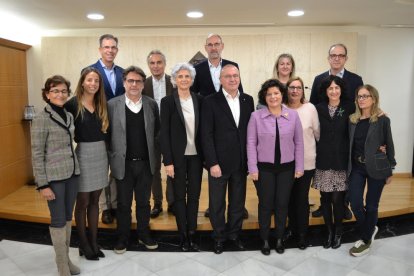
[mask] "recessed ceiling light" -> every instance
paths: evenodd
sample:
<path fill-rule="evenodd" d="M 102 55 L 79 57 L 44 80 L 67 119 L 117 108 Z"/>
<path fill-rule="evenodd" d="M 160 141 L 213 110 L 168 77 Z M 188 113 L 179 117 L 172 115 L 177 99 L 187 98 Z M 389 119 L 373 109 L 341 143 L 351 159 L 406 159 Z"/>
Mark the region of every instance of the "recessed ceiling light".
<path fill-rule="evenodd" d="M 198 11 L 191 11 L 186 14 L 188 16 L 186 17 L 195 18 L 199 18 L 203 17 L 203 13 Z"/>
<path fill-rule="evenodd" d="M 288 16 L 295 17 L 302 16 L 304 15 L 304 11 L 300 10 L 293 10 L 288 12 Z"/>
<path fill-rule="evenodd" d="M 90 13 L 92 14 L 88 14 L 87 17 L 88 19 L 95 20 L 103 20 L 104 18 L 105 17 L 101 14 L 95 13 Z"/>

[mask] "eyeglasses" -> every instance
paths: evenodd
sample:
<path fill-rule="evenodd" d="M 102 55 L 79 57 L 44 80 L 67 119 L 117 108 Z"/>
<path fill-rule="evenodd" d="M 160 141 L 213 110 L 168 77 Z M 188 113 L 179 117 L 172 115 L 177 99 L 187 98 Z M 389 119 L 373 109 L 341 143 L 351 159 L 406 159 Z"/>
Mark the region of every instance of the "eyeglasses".
<path fill-rule="evenodd" d="M 212 47 L 217 48 L 221 46 L 221 43 L 213 43 L 215 44 L 210 43 L 205 45 L 207 46 L 205 47 L 210 48 L 214 48 Z"/>
<path fill-rule="evenodd" d="M 331 59 L 343 59 L 347 56 L 343 54 L 337 54 L 339 55 L 334 54 L 330 54 L 329 57 Z"/>
<path fill-rule="evenodd" d="M 49 90 L 50 93 L 57 94 L 61 93 L 63 95 L 67 96 L 69 93 L 69 91 L 65 89 L 61 90 L 57 89 L 53 89 Z"/>
<path fill-rule="evenodd" d="M 227 79 L 227 80 L 232 78 L 237 79 L 239 79 L 241 77 L 237 74 L 233 74 L 235 75 L 224 75 L 223 78 Z"/>
<path fill-rule="evenodd" d="M 296 90 L 301 91 L 302 91 L 303 88 L 299 86 L 289 86 L 288 89 L 292 91 Z"/>
<path fill-rule="evenodd" d="M 142 84 L 143 82 L 143 80 L 137 80 L 131 79 L 127 79 L 126 82 L 131 85 L 138 84 Z"/>
<path fill-rule="evenodd" d="M 357 98 L 359 100 L 365 100 L 373 96 L 371 95 L 358 95 Z"/>

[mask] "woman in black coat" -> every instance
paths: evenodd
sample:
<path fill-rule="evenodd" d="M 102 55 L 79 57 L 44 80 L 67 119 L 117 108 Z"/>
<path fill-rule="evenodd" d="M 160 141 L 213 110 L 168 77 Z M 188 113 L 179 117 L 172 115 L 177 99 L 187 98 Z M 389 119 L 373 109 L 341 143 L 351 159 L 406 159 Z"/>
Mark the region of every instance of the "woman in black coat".
<path fill-rule="evenodd" d="M 314 179 L 312 186 L 321 191 L 321 206 L 326 227 L 328 231 L 328 236 L 324 243 L 324 248 L 339 248 L 341 244 L 342 230 L 342 222 L 344 211 L 344 199 L 345 193 L 348 188 L 347 177 L 347 171 L 349 148 L 348 121 L 349 115 L 353 113 L 355 109 L 354 104 L 348 101 L 345 97 L 345 84 L 343 80 L 336 76 L 330 76 L 322 82 L 320 92 L 324 101 L 316 106 L 320 123 L 320 139 L 317 145 L 316 163 L 316 167 Z"/>
<path fill-rule="evenodd" d="M 194 243 L 194 236 L 197 226 L 197 218 L 202 176 L 202 162 L 199 129 L 201 100 L 201 96 L 189 91 L 195 76 L 195 70 L 192 65 L 185 63 L 179 63 L 173 68 L 171 76 L 171 81 L 176 88 L 171 95 L 164 97 L 161 101 L 161 130 L 160 137 L 163 160 L 167 175 L 171 180 L 174 193 L 174 212 L 178 229 L 181 236 L 181 242 L 180 247 L 182 251 L 198 250 L 198 245 Z"/>

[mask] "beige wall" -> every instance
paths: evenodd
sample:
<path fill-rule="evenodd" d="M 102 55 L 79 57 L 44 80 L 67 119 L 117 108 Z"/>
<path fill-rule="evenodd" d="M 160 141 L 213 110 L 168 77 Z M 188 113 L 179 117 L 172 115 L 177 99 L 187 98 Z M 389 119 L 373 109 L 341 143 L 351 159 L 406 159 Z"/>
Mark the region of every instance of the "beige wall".
<path fill-rule="evenodd" d="M 258 35 L 222 35 L 225 46 L 222 57 L 238 62 L 241 70 L 242 82 L 246 92 L 255 97 L 262 82 L 271 77 L 275 60 L 278 55 L 286 52 L 292 54 L 297 64 L 296 74 L 304 79 L 306 86 L 311 86 L 314 76 L 327 69 L 327 50 L 331 44 L 340 41 L 346 44 L 349 48 L 350 56 L 347 68 L 352 71 L 356 71 L 357 41 L 357 33 L 314 33 L 289 33 Z M 119 52 L 115 62 L 119 65 L 125 67 L 133 64 L 141 67 L 149 74 L 146 62 L 146 55 L 153 49 L 160 49 L 167 56 L 167 64 L 166 73 L 170 72 L 173 65 L 179 62 L 188 61 L 199 51 L 205 54 L 204 50 L 205 36 L 190 36 L 176 35 L 174 36 L 119 36 Z M 46 61 L 41 64 L 43 73 L 42 80 L 54 74 L 61 74 L 69 78 L 74 87 L 78 80 L 80 70 L 86 66 L 95 62 L 99 57 L 97 36 L 92 37 L 46 37 L 42 39 L 41 60 Z"/>

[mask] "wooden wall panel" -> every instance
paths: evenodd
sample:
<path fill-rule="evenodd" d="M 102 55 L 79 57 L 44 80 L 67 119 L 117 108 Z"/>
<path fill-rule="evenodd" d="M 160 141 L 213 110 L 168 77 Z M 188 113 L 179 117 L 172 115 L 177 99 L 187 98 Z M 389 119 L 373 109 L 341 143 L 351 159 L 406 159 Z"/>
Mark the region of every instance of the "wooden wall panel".
<path fill-rule="evenodd" d="M 31 166 L 30 141 L 30 126 L 29 122 L 22 121 L 25 106 L 28 102 L 26 56 L 27 45 L 6 41 L 1 39 L 0 42 L 0 142 L 0 198 L 1 198 L 13 192 L 29 182 L 32 182 L 33 177 Z"/>

